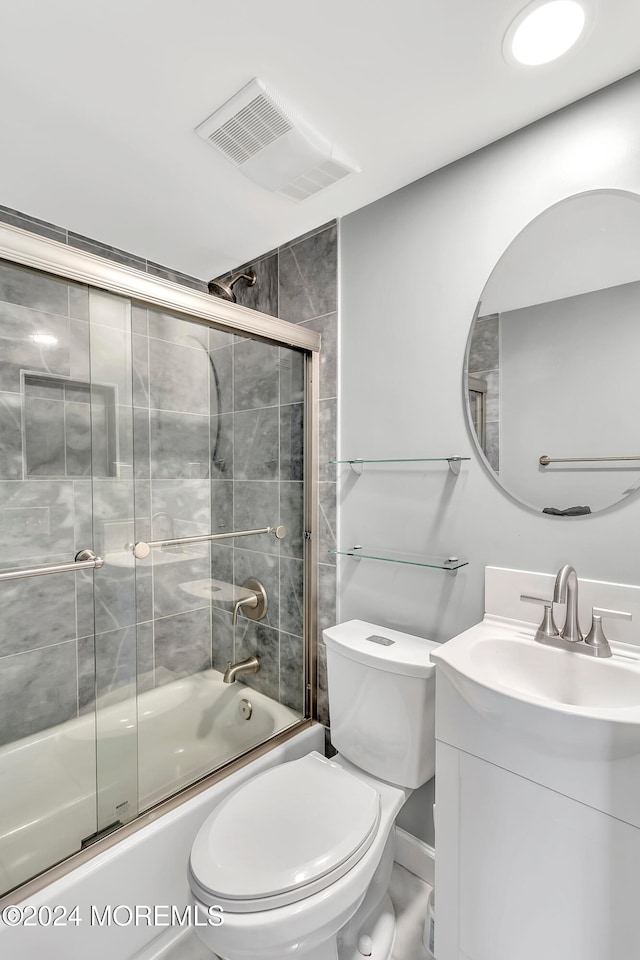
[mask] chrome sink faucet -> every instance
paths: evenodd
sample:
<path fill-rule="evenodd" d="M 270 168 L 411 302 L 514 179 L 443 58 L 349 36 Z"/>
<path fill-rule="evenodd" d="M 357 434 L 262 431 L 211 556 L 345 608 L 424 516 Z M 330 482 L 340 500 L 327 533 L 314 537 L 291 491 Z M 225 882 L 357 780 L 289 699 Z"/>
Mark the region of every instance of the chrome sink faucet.
<path fill-rule="evenodd" d="M 572 643 L 582 641 L 584 638 L 580 630 L 578 618 L 578 581 L 575 569 L 569 565 L 564 565 L 558 572 L 555 582 L 553 598 L 554 602 L 566 604 L 566 616 L 564 625 L 558 634 L 562 639 Z"/>
<path fill-rule="evenodd" d="M 629 612 L 593 607 L 591 628 L 586 637 L 581 633 L 578 618 L 578 579 L 575 569 L 569 565 L 565 565 L 558 572 L 554 585 L 553 600 L 521 594 L 520 601 L 539 604 L 544 607 L 543 619 L 535 634 L 535 640 L 546 645 L 602 658 L 612 657 L 611 648 L 602 628 L 602 617 L 629 620 L 633 619 Z M 566 604 L 565 623 L 559 632 L 553 617 L 553 603 Z"/>

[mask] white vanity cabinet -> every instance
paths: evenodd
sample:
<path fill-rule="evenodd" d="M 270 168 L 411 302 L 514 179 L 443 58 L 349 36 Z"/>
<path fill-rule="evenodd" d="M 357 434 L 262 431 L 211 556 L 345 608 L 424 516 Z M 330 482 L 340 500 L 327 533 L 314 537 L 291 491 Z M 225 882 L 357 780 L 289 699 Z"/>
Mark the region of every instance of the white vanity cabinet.
<path fill-rule="evenodd" d="M 634 737 L 598 744 L 594 757 L 593 744 L 581 748 L 561 733 L 554 743 L 546 709 L 516 702 L 513 714 L 494 708 L 478 684 L 476 690 L 438 667 L 436 679 L 436 899 L 435 954 L 437 960 L 638 960 L 640 956 L 640 776 L 638 752 Z M 540 713 L 540 725 L 536 730 L 535 711 Z"/>

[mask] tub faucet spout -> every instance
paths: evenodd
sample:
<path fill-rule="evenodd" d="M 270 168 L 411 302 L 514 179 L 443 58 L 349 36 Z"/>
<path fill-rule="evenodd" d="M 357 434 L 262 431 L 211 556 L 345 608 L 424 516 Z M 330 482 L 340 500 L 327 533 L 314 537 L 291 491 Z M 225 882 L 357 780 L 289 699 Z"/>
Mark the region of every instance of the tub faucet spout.
<path fill-rule="evenodd" d="M 223 677 L 223 683 L 233 683 L 238 675 L 257 672 L 259 668 L 259 662 L 257 657 L 253 656 L 236 663 L 229 662 Z"/>

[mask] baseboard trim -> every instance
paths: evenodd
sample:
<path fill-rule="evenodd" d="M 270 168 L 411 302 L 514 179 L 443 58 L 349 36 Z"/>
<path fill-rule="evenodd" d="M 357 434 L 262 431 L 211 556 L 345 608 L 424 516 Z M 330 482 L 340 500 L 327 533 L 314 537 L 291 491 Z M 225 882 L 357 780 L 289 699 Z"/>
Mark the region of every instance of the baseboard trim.
<path fill-rule="evenodd" d="M 395 861 L 421 879 L 432 886 L 434 885 L 435 849 L 399 827 L 396 827 L 395 852 Z"/>
<path fill-rule="evenodd" d="M 183 941 L 195 936 L 193 929 L 190 925 L 189 927 L 178 929 L 171 928 L 166 930 L 143 947 L 130 958 L 130 960 L 161 960 L 170 952 L 175 956 L 173 948 Z M 188 953 L 188 946 L 185 949 L 185 957 Z"/>

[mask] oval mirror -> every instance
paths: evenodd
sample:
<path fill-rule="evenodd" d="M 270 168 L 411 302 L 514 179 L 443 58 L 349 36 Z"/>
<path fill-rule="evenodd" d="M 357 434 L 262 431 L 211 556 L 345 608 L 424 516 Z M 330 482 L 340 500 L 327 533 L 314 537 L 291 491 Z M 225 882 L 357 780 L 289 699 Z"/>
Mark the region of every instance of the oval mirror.
<path fill-rule="evenodd" d="M 507 493 L 534 511 L 563 516 L 585 515 L 607 508 L 640 488 L 640 196 L 617 190 L 597 190 L 567 198 L 544 211 L 514 239 L 492 272 L 477 307 L 467 345 L 464 378 L 468 423 L 486 466 Z"/>

